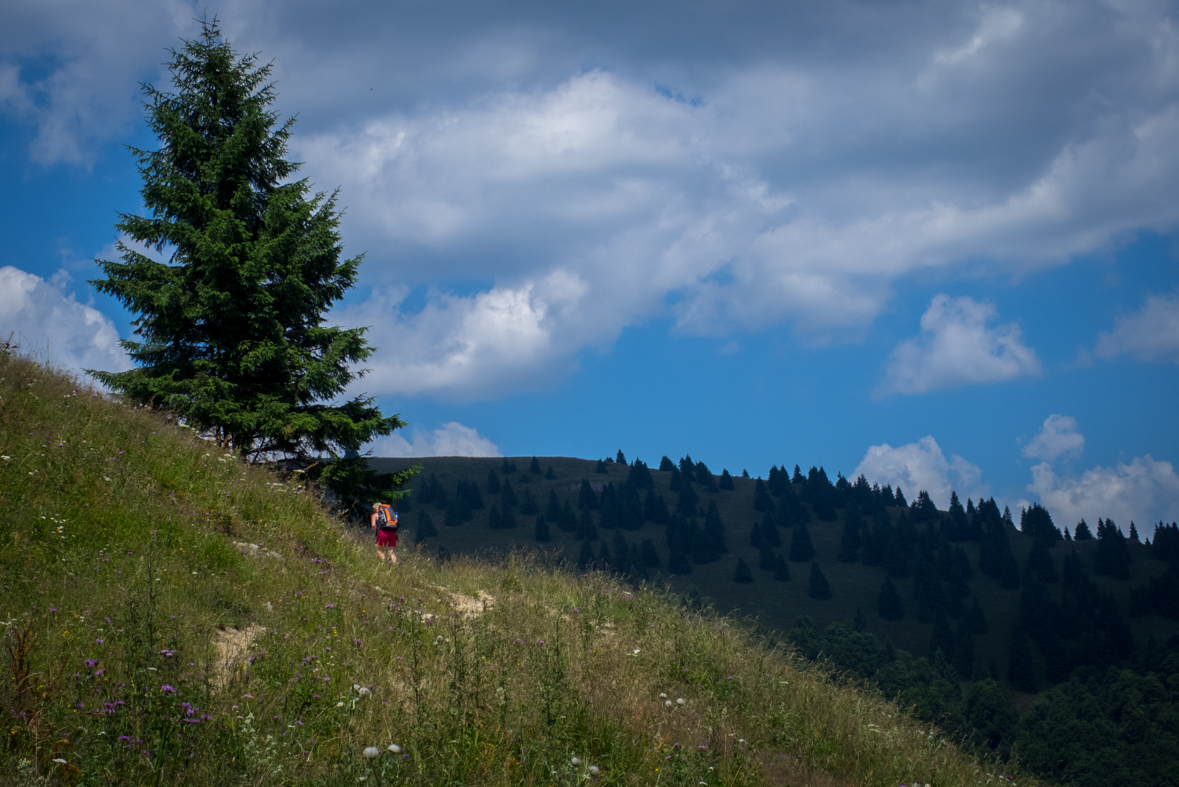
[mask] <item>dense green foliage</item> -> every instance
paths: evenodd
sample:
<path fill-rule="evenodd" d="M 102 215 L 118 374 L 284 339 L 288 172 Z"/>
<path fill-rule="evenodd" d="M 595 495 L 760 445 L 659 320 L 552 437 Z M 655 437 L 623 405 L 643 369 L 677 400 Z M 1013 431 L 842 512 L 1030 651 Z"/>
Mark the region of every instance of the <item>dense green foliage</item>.
<path fill-rule="evenodd" d="M 330 405 L 361 373 L 352 368 L 372 354 L 363 330 L 324 326 L 324 314 L 353 286 L 360 257 L 342 260 L 335 195 L 310 194 L 307 180 L 292 180 L 298 165 L 284 159 L 293 119 L 280 124 L 271 108 L 276 96 L 269 79 L 270 65 L 258 66 L 254 56 L 239 57 L 222 37 L 215 22 L 205 23 L 200 39 L 186 42 L 169 63 L 175 93 L 146 87 L 148 124 L 161 143 L 157 150 L 133 149 L 143 181 L 142 195 L 149 216 L 123 214 L 116 228 L 130 243 L 118 242 L 122 261 L 99 261 L 106 278 L 92 282 L 100 292 L 113 296 L 132 312 L 138 341 L 123 341 L 137 367 L 125 372 L 94 372 L 98 379 L 135 402 L 177 414 L 185 423 L 213 437 L 222 448 L 249 458 L 292 457 L 304 467 L 326 453 L 338 459 L 329 466 L 315 465 L 324 482 L 357 511 L 375 498 L 393 499 L 412 471 L 393 478 L 373 475 L 354 453 L 366 442 L 405 425 L 397 416 L 386 416 L 364 395 Z M 166 261 L 155 260 L 140 249 L 168 254 Z"/>

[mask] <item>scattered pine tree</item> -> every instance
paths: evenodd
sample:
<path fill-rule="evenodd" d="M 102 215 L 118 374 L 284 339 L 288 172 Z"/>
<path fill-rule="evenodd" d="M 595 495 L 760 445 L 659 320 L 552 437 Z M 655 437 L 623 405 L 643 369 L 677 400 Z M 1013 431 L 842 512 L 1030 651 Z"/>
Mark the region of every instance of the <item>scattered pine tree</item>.
<path fill-rule="evenodd" d="M 426 538 L 435 537 L 440 535 L 430 516 L 425 509 L 420 509 L 419 512 L 417 526 L 415 532 L 415 542 L 420 543 Z"/>
<path fill-rule="evenodd" d="M 879 616 L 885 620 L 898 620 L 904 617 L 903 604 L 895 586 L 890 579 L 886 578 L 882 584 L 878 596 L 878 603 L 877 607 Z"/>
<path fill-rule="evenodd" d="M 753 576 L 749 567 L 743 559 L 739 558 L 736 565 L 733 580 L 736 583 L 748 584 L 753 582 Z"/>
<path fill-rule="evenodd" d="M 817 600 L 828 600 L 833 597 L 830 586 L 818 563 L 819 562 L 812 562 L 810 576 L 808 584 L 808 596 Z"/>
<path fill-rule="evenodd" d="M 815 552 L 806 524 L 799 523 L 793 530 L 789 554 L 789 560 L 793 562 L 808 562 L 814 559 Z"/>
<path fill-rule="evenodd" d="M 791 577 L 787 563 L 783 555 L 778 552 L 776 559 L 776 563 L 774 573 L 774 580 L 783 582 L 790 581 Z"/>

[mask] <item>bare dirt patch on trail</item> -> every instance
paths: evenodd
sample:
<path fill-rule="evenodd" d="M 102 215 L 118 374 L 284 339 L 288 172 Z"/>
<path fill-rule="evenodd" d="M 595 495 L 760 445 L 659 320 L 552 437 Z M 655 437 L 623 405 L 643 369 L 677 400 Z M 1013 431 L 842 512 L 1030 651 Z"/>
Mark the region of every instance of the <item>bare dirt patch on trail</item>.
<path fill-rule="evenodd" d="M 242 628 L 227 628 L 216 632 L 214 642 L 216 657 L 211 672 L 211 681 L 216 691 L 223 688 L 238 671 L 242 670 L 248 661 L 250 648 L 255 640 L 267 630 L 264 626 L 255 623 Z"/>

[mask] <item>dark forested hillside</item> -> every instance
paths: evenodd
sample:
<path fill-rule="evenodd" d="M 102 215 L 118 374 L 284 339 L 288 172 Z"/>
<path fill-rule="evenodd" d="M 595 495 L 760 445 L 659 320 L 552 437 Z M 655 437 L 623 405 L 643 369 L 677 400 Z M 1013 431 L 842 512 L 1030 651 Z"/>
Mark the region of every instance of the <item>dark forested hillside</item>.
<path fill-rule="evenodd" d="M 1162 720 L 1171 718 L 1179 689 L 1179 536 L 1174 524 L 1141 535 L 1107 520 L 1062 527 L 1038 504 L 1013 515 L 990 499 L 962 501 L 953 494 L 947 511 L 938 510 L 926 491 L 883 488 L 837 474 L 833 482 L 823 468 L 771 467 L 765 478 L 714 471 L 702 462 L 664 457 L 655 468 L 619 454 L 614 459 L 532 458 L 429 458 L 403 511 L 415 540 L 442 554 L 477 553 L 522 547 L 539 549 L 566 563 L 616 572 L 634 581 L 667 584 L 693 604 L 709 604 L 747 619 L 772 637 L 789 638 L 804 654 L 871 681 L 964 739 L 1007 756 L 1013 751 L 1049 778 L 1072 784 L 1097 783 L 1090 778 L 1115 778 L 1129 784 L 1167 784 L 1138 760 L 1145 740 L 1158 758 L 1179 768 L 1179 737 Z M 1061 740 L 1057 714 L 1093 716 L 1107 737 L 1101 748 Z M 399 469 L 410 461 L 371 460 L 380 472 Z M 1134 722 L 1145 711 L 1152 721 Z"/>

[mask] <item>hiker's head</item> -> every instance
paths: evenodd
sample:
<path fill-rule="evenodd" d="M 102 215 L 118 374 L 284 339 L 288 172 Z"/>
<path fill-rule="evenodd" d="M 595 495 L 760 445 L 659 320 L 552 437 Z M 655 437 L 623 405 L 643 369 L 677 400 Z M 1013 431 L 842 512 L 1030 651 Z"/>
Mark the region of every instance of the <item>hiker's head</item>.
<path fill-rule="evenodd" d="M 374 512 L 380 511 L 379 510 L 381 505 L 379 502 L 375 502 L 371 505 Z"/>

